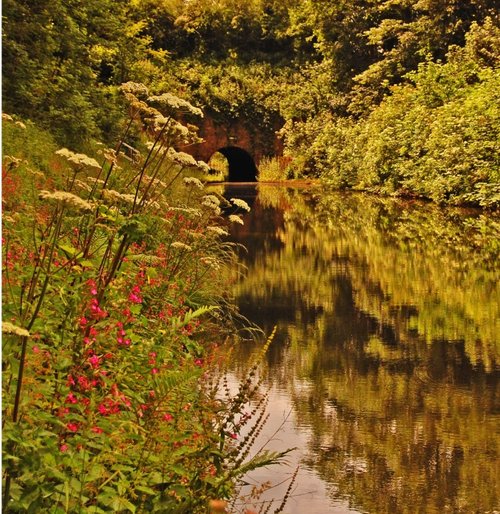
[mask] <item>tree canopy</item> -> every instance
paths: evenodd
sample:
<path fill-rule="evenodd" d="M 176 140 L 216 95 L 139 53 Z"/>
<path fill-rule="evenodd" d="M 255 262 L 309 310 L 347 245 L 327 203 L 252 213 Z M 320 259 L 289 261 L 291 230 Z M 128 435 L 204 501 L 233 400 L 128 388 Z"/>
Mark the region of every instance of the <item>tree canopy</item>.
<path fill-rule="evenodd" d="M 425 116 L 445 116 L 431 131 L 440 135 L 446 120 L 468 118 L 477 129 L 471 136 L 476 145 L 489 147 L 498 130 L 498 112 L 489 110 L 485 123 L 493 137 L 488 139 L 476 108 L 495 98 L 500 46 L 498 19 L 495 0 L 474 0 L 465 3 L 454 0 L 345 0 L 337 3 L 324 0 L 221 0 L 157 0 L 82 1 L 78 0 L 6 0 L 3 5 L 4 25 L 3 52 L 3 85 L 4 111 L 33 119 L 51 130 L 59 140 L 77 147 L 94 137 L 112 139 L 118 130 L 120 119 L 116 87 L 129 79 L 144 83 L 153 91 L 167 89 L 183 94 L 229 118 L 241 115 L 257 123 L 280 122 L 288 156 L 293 163 L 288 176 L 326 173 L 334 184 L 364 187 L 368 182 L 335 169 L 339 154 L 350 169 L 356 166 L 355 154 L 370 153 L 372 147 L 382 145 L 379 136 L 398 116 L 415 116 L 415 109 L 427 109 Z M 472 158 L 466 165 L 468 176 L 456 190 L 430 196 L 461 201 L 469 200 L 492 206 L 498 202 L 498 192 L 477 195 L 477 183 L 498 181 L 498 145 L 494 147 L 487 164 L 489 178 L 478 172 Z M 381 184 L 368 181 L 370 187 L 429 196 L 413 179 L 402 184 L 389 154 L 374 158 Z M 398 157 L 417 163 L 413 153 L 430 153 L 412 138 L 419 136 L 405 132 L 406 142 L 393 148 Z M 457 153 L 464 144 L 465 133 L 457 147 L 450 137 L 442 145 L 451 145 Z M 437 168 L 449 166 L 451 161 L 444 159 Z M 341 141 L 344 152 L 337 152 L 336 141 Z M 367 134 L 377 118 L 377 131 Z M 364 134 L 359 141 L 350 131 Z M 481 175 L 479 182 L 470 179 L 470 175 Z M 396 103 L 404 105 L 397 114 Z M 345 141 L 357 141 L 346 148 Z"/>

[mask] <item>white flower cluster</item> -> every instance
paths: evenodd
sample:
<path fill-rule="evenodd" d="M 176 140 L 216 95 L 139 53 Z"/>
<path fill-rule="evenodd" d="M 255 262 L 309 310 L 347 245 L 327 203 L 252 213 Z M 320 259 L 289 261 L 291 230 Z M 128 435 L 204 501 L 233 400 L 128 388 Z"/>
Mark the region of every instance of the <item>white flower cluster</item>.
<path fill-rule="evenodd" d="M 248 212 L 250 211 L 250 207 L 244 200 L 237 198 L 231 198 L 230 200 L 235 206 L 240 208 Z"/>
<path fill-rule="evenodd" d="M 86 212 L 91 211 L 93 207 L 92 203 L 88 202 L 73 194 L 68 192 L 62 191 L 57 191 L 51 192 L 43 190 L 38 195 L 39 199 L 57 203 L 64 203 L 66 206 L 71 207 L 77 211 L 81 211 Z"/>
<path fill-rule="evenodd" d="M 24 337 L 29 337 L 30 335 L 29 331 L 24 328 L 18 326 L 11 323 L 7 321 L 3 321 L 2 324 L 2 332 L 7 334 L 11 334 L 18 335 Z"/>
<path fill-rule="evenodd" d="M 209 165 L 205 162 L 200 160 L 200 161 L 197 162 L 199 170 L 200 168 L 204 173 L 209 173 L 211 169 Z"/>
<path fill-rule="evenodd" d="M 172 245 L 169 245 L 173 248 L 179 249 L 183 249 L 187 251 L 189 251 L 192 249 L 191 246 L 188 245 L 182 242 L 177 241 L 170 244 Z"/>
<path fill-rule="evenodd" d="M 199 260 L 204 264 L 213 268 L 218 271 L 221 267 L 219 263 L 216 258 L 212 257 L 208 256 L 210 257 L 204 257 Z"/>
<path fill-rule="evenodd" d="M 166 108 L 177 110 L 182 110 L 193 114 L 198 116 L 203 117 L 203 112 L 198 108 L 194 106 L 189 102 L 174 95 L 170 93 L 163 93 L 162 95 L 150 96 L 147 101 L 162 106 Z"/>
<path fill-rule="evenodd" d="M 104 155 L 105 159 L 111 162 L 115 165 L 115 167 L 119 169 L 117 162 L 118 158 L 117 154 L 115 150 L 111 148 L 106 148 L 101 151 L 98 153 L 102 153 Z"/>
<path fill-rule="evenodd" d="M 210 208 L 214 213 L 214 214 L 218 215 L 222 212 L 219 206 L 220 205 L 220 201 L 218 197 L 214 195 L 206 195 L 202 197 L 202 201 L 201 204 L 206 207 Z"/>
<path fill-rule="evenodd" d="M 101 165 L 94 159 L 84 154 L 75 153 L 65 148 L 56 151 L 55 153 L 68 159 L 70 162 L 79 166 L 86 166 L 97 169 L 101 169 Z"/>
<path fill-rule="evenodd" d="M 184 152 L 178 152 L 172 149 L 169 149 L 168 154 L 169 158 L 176 163 L 184 167 L 197 167 L 198 163 L 192 156 Z"/>
<path fill-rule="evenodd" d="M 185 177 L 183 180 L 185 185 L 188 186 L 192 186 L 196 187 L 201 190 L 204 189 L 204 186 L 202 182 L 198 179 L 194 177 Z"/>
<path fill-rule="evenodd" d="M 228 218 L 231 223 L 235 223 L 239 224 L 244 225 L 244 223 L 240 216 L 232 214 Z"/>
<path fill-rule="evenodd" d="M 143 84 L 130 81 L 122 84 L 120 88 L 124 93 L 128 93 L 140 97 L 140 96 L 147 97 L 149 94 L 148 88 Z"/>
<path fill-rule="evenodd" d="M 213 233 L 219 236 L 228 236 L 228 232 L 222 228 L 218 226 L 211 226 L 207 227 L 207 229 L 208 231 Z"/>
<path fill-rule="evenodd" d="M 87 192 L 91 192 L 92 191 L 92 187 L 85 182 L 77 179 L 74 181 L 74 185 L 82 190 Z"/>
<path fill-rule="evenodd" d="M 122 203 L 133 204 L 136 197 L 132 194 L 127 194 L 121 193 L 115 190 L 109 189 L 103 189 L 102 192 L 103 198 L 112 204 L 118 203 Z"/>

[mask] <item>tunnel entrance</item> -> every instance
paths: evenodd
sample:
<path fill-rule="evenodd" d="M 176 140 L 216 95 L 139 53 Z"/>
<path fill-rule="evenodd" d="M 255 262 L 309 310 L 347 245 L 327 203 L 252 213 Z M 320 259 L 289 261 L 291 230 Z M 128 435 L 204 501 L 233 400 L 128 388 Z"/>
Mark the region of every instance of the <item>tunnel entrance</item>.
<path fill-rule="evenodd" d="M 258 169 L 251 155 L 240 147 L 228 146 L 218 150 L 219 153 L 225 156 L 228 162 L 228 176 L 227 180 L 230 182 L 255 182 L 257 178 Z"/>

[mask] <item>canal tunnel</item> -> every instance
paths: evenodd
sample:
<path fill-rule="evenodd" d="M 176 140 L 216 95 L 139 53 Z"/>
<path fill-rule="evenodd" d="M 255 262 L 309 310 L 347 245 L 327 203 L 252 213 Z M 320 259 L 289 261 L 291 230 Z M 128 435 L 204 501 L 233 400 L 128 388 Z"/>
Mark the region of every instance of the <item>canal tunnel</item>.
<path fill-rule="evenodd" d="M 233 146 L 228 146 L 217 150 L 228 160 L 228 182 L 256 182 L 258 170 L 253 157 L 246 151 L 241 148 Z"/>

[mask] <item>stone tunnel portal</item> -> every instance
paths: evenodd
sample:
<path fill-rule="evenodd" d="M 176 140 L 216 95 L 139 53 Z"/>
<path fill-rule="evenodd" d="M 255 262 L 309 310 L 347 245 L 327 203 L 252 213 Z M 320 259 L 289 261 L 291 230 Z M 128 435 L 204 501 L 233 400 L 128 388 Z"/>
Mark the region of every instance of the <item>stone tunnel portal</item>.
<path fill-rule="evenodd" d="M 256 182 L 258 170 L 254 160 L 250 154 L 241 148 L 233 146 L 228 146 L 218 150 L 218 152 L 225 156 L 228 162 L 229 173 L 228 180 L 230 182 Z"/>

